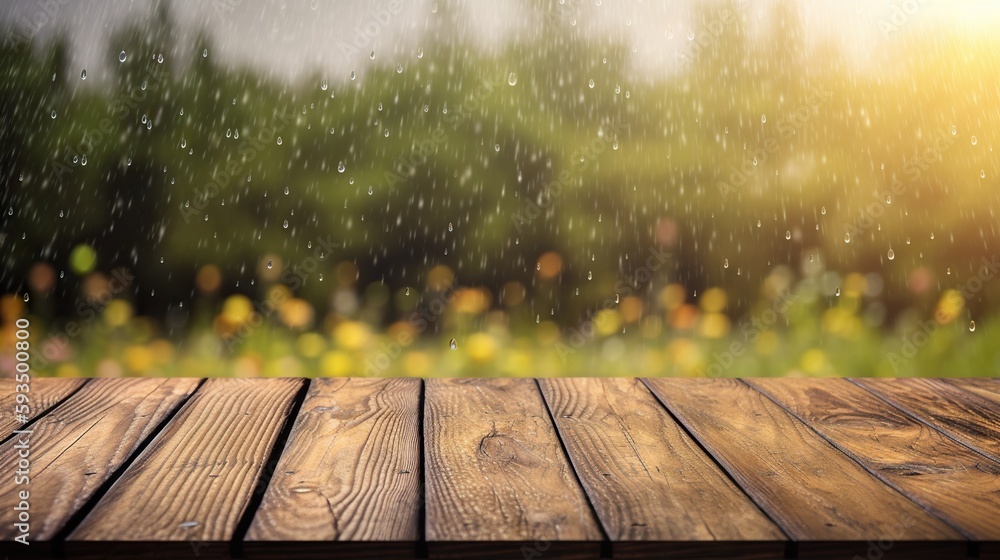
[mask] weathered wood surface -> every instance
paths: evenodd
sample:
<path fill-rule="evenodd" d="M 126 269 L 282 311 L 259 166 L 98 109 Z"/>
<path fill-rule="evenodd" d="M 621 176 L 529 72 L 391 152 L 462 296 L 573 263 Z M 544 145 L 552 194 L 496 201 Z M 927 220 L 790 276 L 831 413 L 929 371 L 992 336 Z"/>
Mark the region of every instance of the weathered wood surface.
<path fill-rule="evenodd" d="M 535 381 L 531 379 L 428 379 L 426 383 L 425 417 L 426 535 L 428 543 L 505 542 L 518 543 L 516 547 L 545 543 L 546 552 L 560 541 L 593 543 L 592 550 L 597 552 L 602 536 L 587 500 L 562 449 Z"/>
<path fill-rule="evenodd" d="M 838 448 L 856 460 L 869 471 L 969 537 L 976 540 L 1000 540 L 1000 463 L 988 459 L 882 401 L 870 393 L 844 379 L 755 379 L 748 382 L 774 399 Z"/>
<path fill-rule="evenodd" d="M 0 464 L 13 465 L 16 461 L 22 443 L 30 449 L 30 511 L 35 521 L 32 525 L 33 538 L 44 541 L 49 541 L 140 446 L 145 438 L 196 388 L 198 381 L 194 379 L 101 379 L 91 381 L 82 389 L 31 426 L 31 434 L 17 435 L 0 447 Z M 15 510 L 3 507 L 0 511 L 0 540 L 14 539 Z M 13 476 L 0 478 L 0 495 L 13 495 L 18 489 Z"/>
<path fill-rule="evenodd" d="M 67 397 L 82 386 L 88 380 L 73 378 L 36 378 L 31 380 L 28 391 L 29 399 L 27 416 L 29 421 L 44 414 L 47 410 Z M 23 424 L 16 419 L 17 383 L 12 378 L 0 379 L 0 440 L 9 437 L 11 433 Z"/>
<path fill-rule="evenodd" d="M 875 536 L 896 541 L 954 541 L 963 539 L 958 532 L 926 512 L 918 505 L 877 479 L 790 414 L 742 381 L 727 379 L 664 379 L 646 381 L 667 408 L 683 423 L 739 484 L 786 533 L 798 542 L 823 542 L 822 549 L 831 549 L 830 543 L 848 543 L 843 553 L 850 552 L 851 544 Z"/>
<path fill-rule="evenodd" d="M 34 419 L 30 423 L 31 550 L 14 542 L 17 492 L 26 489 L 10 476 L 0 479 L 0 556 L 254 558 L 328 557 L 667 558 L 1000 558 L 1000 381 L 995 379 L 827 380 L 785 379 L 353 379 L 199 379 L 33 380 Z M 0 458 L 14 473 L 24 447 L 0 415 Z M 13 415 L 13 384 L 0 381 L 0 401 Z"/>
<path fill-rule="evenodd" d="M 419 538 L 419 518 L 422 505 L 419 423 L 421 383 L 418 379 L 356 379 L 317 379 L 313 381 L 263 499 L 246 537 L 246 541 L 349 541 L 378 543 L 381 548 L 386 541 L 407 543 L 410 550 Z"/>
<path fill-rule="evenodd" d="M 947 435 L 996 461 L 1000 461 L 1000 403 L 982 396 L 943 379 L 913 378 L 895 378 L 891 379 L 856 379 L 852 381 L 923 422 L 936 427 Z"/>
<path fill-rule="evenodd" d="M 159 541 L 184 543 L 183 551 L 189 542 L 221 542 L 231 539 L 291 406 L 293 398 L 304 382 L 296 379 L 213 379 L 206 382 L 143 454 L 127 470 L 68 539 L 72 541 Z"/>
<path fill-rule="evenodd" d="M 661 541 L 643 549 L 660 551 L 691 550 L 694 544 L 705 544 L 702 550 L 715 551 L 730 547 L 748 549 L 759 544 L 745 541 L 770 541 L 763 551 L 780 557 L 784 548 L 784 535 L 671 418 L 640 380 L 613 378 L 576 378 L 572 379 L 544 379 L 539 382 L 572 462 L 606 531 L 618 550 L 634 549 L 643 541 Z"/>

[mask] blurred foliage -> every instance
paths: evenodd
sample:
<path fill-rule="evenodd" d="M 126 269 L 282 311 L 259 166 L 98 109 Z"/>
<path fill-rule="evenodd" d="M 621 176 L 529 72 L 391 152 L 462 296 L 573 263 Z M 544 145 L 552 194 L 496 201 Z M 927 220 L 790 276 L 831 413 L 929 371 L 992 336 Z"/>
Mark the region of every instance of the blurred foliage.
<path fill-rule="evenodd" d="M 51 365 L 63 373 L 92 373 L 105 358 L 121 365 L 120 373 L 342 373 L 363 367 L 413 310 L 434 301 L 449 283 L 464 287 L 476 305 L 448 302 L 384 372 L 424 375 L 470 371 L 488 374 L 605 372 L 709 374 L 731 343 L 747 346 L 725 374 L 834 373 L 849 374 L 998 371 L 988 320 L 969 333 L 971 319 L 996 315 L 1000 284 L 984 279 L 951 316 L 937 316 L 951 289 L 966 287 L 997 254 L 995 129 L 1000 115 L 1000 42 L 956 30 L 918 39 L 908 28 L 889 36 L 864 70 L 846 64 L 835 46 L 807 42 L 793 4 L 777 3 L 763 32 L 752 32 L 741 2 L 702 4 L 694 15 L 699 32 L 679 58 L 684 68 L 668 80 L 652 82 L 635 75 L 628 42 L 581 34 L 570 21 L 537 5 L 536 32 L 495 51 L 456 38 L 454 13 L 444 8 L 420 49 L 403 57 L 377 56 L 349 77 L 315 73 L 290 86 L 255 70 L 218 63 L 207 31 L 181 45 L 167 3 L 149 20 L 118 28 L 107 40 L 110 79 L 90 88 L 67 63 L 69 42 L 61 37 L 41 47 L 6 42 L 0 50 L 1 139 L 3 292 L 32 295 L 19 312 L 20 296 L 8 297 L 3 337 L 11 337 L 15 313 L 30 313 L 41 330 L 59 335 L 74 321 L 84 329 Z M 779 297 L 769 283 L 779 282 L 802 298 L 753 339 L 743 328 Z M 938 326 L 916 360 L 891 368 L 893 348 L 928 319 Z M 615 331 L 588 333 L 589 343 L 562 357 L 557 347 L 572 340 L 574 330 L 602 316 Z M 241 325 L 282 287 L 288 292 L 249 334 L 231 341 Z M 110 301 L 129 310 L 122 321 L 108 320 Z M 459 339 L 456 352 L 424 334 Z M 722 291 L 723 306 L 702 301 Z M 647 258 L 668 253 L 654 267 Z"/>

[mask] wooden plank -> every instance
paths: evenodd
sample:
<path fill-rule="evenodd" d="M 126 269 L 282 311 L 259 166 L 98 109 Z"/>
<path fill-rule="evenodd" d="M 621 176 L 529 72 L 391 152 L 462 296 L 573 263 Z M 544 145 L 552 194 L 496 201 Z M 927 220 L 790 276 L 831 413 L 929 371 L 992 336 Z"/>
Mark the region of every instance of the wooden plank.
<path fill-rule="evenodd" d="M 932 425 L 947 435 L 995 461 L 1000 461 L 1000 404 L 940 379 L 918 378 L 904 378 L 880 379 L 858 378 L 851 381 L 867 389 L 890 403 L 922 421 Z"/>
<path fill-rule="evenodd" d="M 552 378 L 538 381 L 575 469 L 613 545 L 614 557 L 647 557 L 651 554 L 684 557 L 699 556 L 781 557 L 784 552 L 784 535 L 699 447 L 669 415 L 641 381 L 633 378 Z"/>
<path fill-rule="evenodd" d="M 225 553 L 254 490 L 256 483 L 304 381 L 299 379 L 209 379 L 188 401 L 177 415 L 128 469 L 67 540 L 67 552 L 84 554 L 110 550 L 123 555 L 135 553 L 126 543 L 133 542 L 141 550 L 167 555 L 182 554 L 191 555 L 193 549 L 201 556 Z"/>
<path fill-rule="evenodd" d="M 938 557 L 946 555 L 964 556 L 966 549 L 960 534 L 872 475 L 772 401 L 741 381 L 729 379 L 660 379 L 644 380 L 654 393 L 730 474 L 737 482 L 788 535 L 798 541 L 798 554 L 808 556 L 865 554 L 866 541 L 889 541 L 896 543 L 891 552 L 909 557 L 917 553 Z M 904 545 L 904 541 L 920 541 L 914 548 Z"/>
<path fill-rule="evenodd" d="M 981 541 L 1000 541 L 1000 463 L 989 460 L 891 406 L 867 391 L 843 379 L 771 379 L 746 380 L 753 386 L 767 394 L 873 473 L 964 533 L 967 537 Z"/>
<path fill-rule="evenodd" d="M 14 476 L 0 478 L 0 495 L 13 497 L 21 490 L 29 490 L 30 536 L 32 541 L 50 541 L 67 522 L 138 448 L 160 422 L 176 408 L 197 386 L 198 379 L 101 379 L 92 381 L 29 428 L 30 434 L 18 435 L 0 446 L 0 464 L 16 465 L 22 450 L 28 450 L 30 484 L 16 486 Z M 12 540 L 17 533 L 14 526 L 16 512 L 10 507 L 0 508 L 0 540 Z M 35 542 L 33 548 L 42 543 Z"/>
<path fill-rule="evenodd" d="M 425 422 L 426 536 L 429 552 L 435 556 L 497 556 L 596 557 L 602 533 L 562 449 L 534 379 L 428 379 L 425 388 Z"/>
<path fill-rule="evenodd" d="M 367 555 L 382 558 L 389 556 L 415 555 L 422 504 L 419 423 L 421 384 L 419 379 L 352 379 L 317 379 L 313 381 L 263 499 L 246 536 L 248 555 L 269 553 L 273 555 L 324 551 L 326 557 Z M 322 541 L 340 541 L 338 547 Z"/>
<path fill-rule="evenodd" d="M 985 399 L 998 403 L 1000 403 L 1000 379 L 994 378 L 948 378 L 943 380 L 945 382 L 975 394 Z"/>
<path fill-rule="evenodd" d="M 64 399 L 84 384 L 87 379 L 59 378 L 34 378 L 30 381 L 28 394 L 30 399 L 27 416 L 29 421 L 37 417 Z M 16 388 L 17 384 L 14 379 L 5 378 L 0 380 L 0 439 L 9 437 L 11 433 L 23 424 L 16 419 L 15 409 L 17 396 Z"/>

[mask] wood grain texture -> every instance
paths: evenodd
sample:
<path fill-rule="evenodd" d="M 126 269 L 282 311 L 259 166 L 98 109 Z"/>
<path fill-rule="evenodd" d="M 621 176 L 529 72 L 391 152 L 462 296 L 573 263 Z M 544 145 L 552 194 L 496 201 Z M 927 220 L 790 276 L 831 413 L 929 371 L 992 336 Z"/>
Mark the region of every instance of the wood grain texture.
<path fill-rule="evenodd" d="M 616 541 L 718 541 L 704 550 L 721 554 L 731 548 L 746 550 L 751 544 L 727 541 L 771 541 L 771 556 L 783 554 L 785 536 L 699 447 L 670 416 L 640 380 L 631 378 L 556 378 L 538 380 L 576 471 L 610 539 L 615 542 L 616 553 L 627 547 Z M 670 542 L 657 544 L 661 552 L 671 551 Z"/>
<path fill-rule="evenodd" d="M 746 382 L 767 394 L 842 450 L 853 457 L 871 472 L 971 538 L 978 540 L 1000 540 L 1000 464 L 985 458 L 881 400 L 869 392 L 843 379 L 762 379 L 747 379 Z"/>
<path fill-rule="evenodd" d="M 728 379 L 646 379 L 646 383 L 659 398 L 764 510 L 785 532 L 798 541 L 853 542 L 853 546 L 868 540 L 917 541 L 962 540 L 957 532 L 870 474 L 772 401 L 741 381 Z"/>
<path fill-rule="evenodd" d="M 76 378 L 32 378 L 29 393 L 30 401 L 28 419 L 34 419 L 81 387 L 88 380 Z M 22 425 L 15 417 L 16 393 L 15 389 L 18 384 L 12 379 L 4 378 L 0 380 L 0 439 L 8 437 L 11 433 Z"/>
<path fill-rule="evenodd" d="M 17 436 L 0 446 L 0 464 L 15 465 L 18 458 L 18 443 L 25 442 L 30 453 L 30 486 L 15 486 L 13 476 L 0 478 L 0 495 L 12 496 L 19 490 L 30 489 L 31 534 L 32 540 L 49 541 L 94 493 L 138 448 L 140 444 L 162 420 L 176 408 L 197 386 L 198 379 L 100 379 L 93 380 L 30 427 L 32 434 Z M 0 540 L 12 539 L 15 534 L 13 526 L 15 512 L 10 508 L 1 508 L 0 513 Z"/>
<path fill-rule="evenodd" d="M 189 542 L 213 543 L 215 551 L 226 546 L 215 544 L 231 539 L 298 391 L 304 385 L 300 379 L 209 379 L 188 401 L 176 416 L 127 470 L 66 541 L 153 541 L 182 543 L 178 549 L 190 551 Z"/>
<path fill-rule="evenodd" d="M 1000 404 L 941 379 L 921 378 L 892 378 L 880 379 L 858 378 L 852 381 L 913 416 L 935 427 L 940 431 L 995 461 L 1000 461 Z"/>
<path fill-rule="evenodd" d="M 479 552 L 509 553 L 496 545 L 504 541 L 515 544 L 514 552 L 525 546 L 548 555 L 568 548 L 557 546 L 560 541 L 591 542 L 594 554 L 603 535 L 562 449 L 535 381 L 531 379 L 428 379 L 425 388 L 426 539 L 430 545 L 436 542 L 492 542 L 490 547 L 478 546 Z"/>
<path fill-rule="evenodd" d="M 973 393 L 985 399 L 998 403 L 1000 403 L 1000 379 L 996 378 L 949 378 L 942 380 L 947 383 Z"/>
<path fill-rule="evenodd" d="M 419 518 L 422 502 L 419 427 L 420 379 L 353 379 L 317 379 L 313 381 L 263 499 L 246 536 L 247 541 L 408 541 L 410 550 L 419 538 Z"/>

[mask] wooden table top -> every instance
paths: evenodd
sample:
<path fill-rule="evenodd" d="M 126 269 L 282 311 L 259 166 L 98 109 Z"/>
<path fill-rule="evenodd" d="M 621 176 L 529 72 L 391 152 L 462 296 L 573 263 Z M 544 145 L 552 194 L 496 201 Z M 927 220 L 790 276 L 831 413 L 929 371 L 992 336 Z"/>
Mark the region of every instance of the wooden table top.
<path fill-rule="evenodd" d="M 499 379 L 240 379 L 146 378 L 81 380 L 39 378 L 31 382 L 31 418 L 23 426 L 14 416 L 14 381 L 0 379 L 0 455 L 8 473 L 0 479 L 2 552 L 11 557 L 287 557 L 662 558 L 1000 558 L 1000 379 L 645 379 L 623 378 Z M 29 490 L 30 547 L 16 543 L 19 492 Z M 13 472 L 26 453 L 31 483 L 17 484 Z"/>

